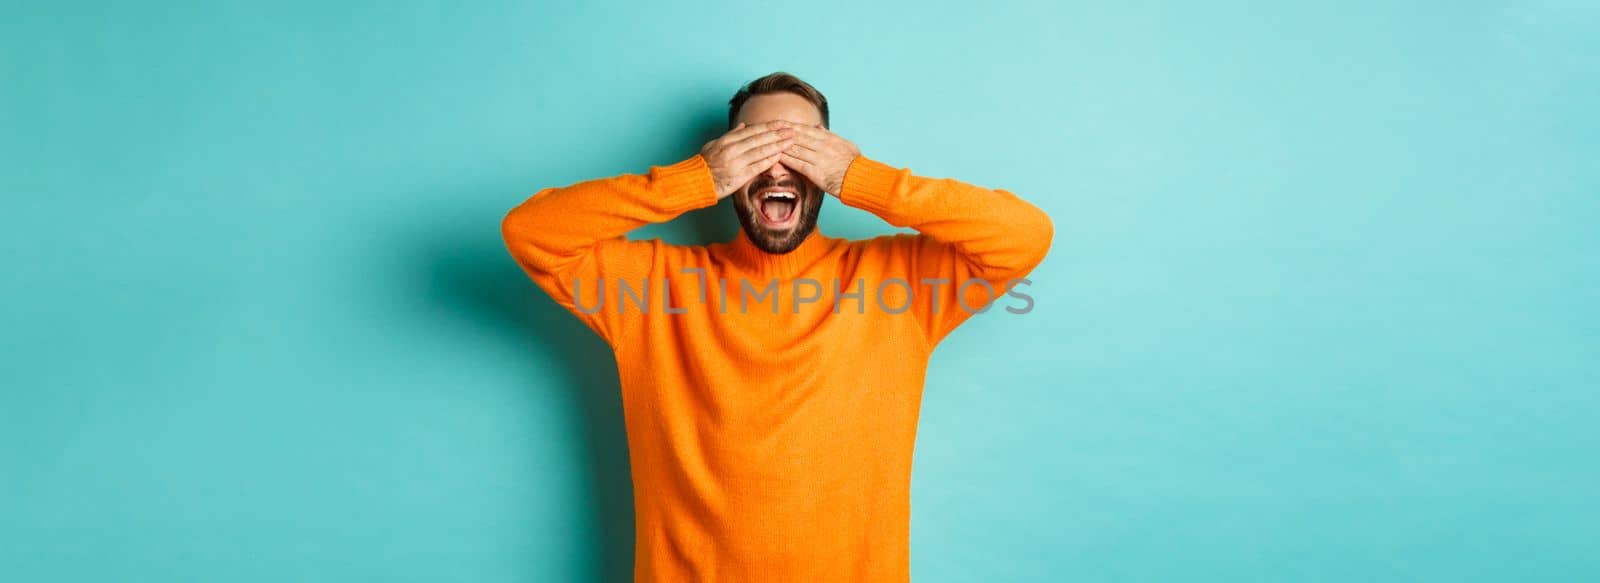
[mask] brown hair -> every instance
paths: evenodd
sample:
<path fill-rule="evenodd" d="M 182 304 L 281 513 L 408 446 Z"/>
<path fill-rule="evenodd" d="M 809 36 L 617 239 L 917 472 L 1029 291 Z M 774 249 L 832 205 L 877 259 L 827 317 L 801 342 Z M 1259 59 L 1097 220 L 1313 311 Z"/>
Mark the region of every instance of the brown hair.
<path fill-rule="evenodd" d="M 738 113 L 747 100 L 756 95 L 787 92 L 801 96 L 816 106 L 820 113 L 823 127 L 829 127 L 829 111 L 826 97 L 813 86 L 795 76 L 785 72 L 775 72 L 752 81 L 742 86 L 729 102 L 728 125 L 730 129 L 735 126 Z"/>

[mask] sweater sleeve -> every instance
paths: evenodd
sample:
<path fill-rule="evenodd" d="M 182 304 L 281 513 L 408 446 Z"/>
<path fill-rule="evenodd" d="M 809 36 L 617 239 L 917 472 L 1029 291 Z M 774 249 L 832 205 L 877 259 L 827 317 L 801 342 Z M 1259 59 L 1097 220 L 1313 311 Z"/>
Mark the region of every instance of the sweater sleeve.
<path fill-rule="evenodd" d="M 654 255 L 650 242 L 627 241 L 624 234 L 647 224 L 668 221 L 687 211 L 714 205 L 718 201 L 710 169 L 699 154 L 675 164 L 651 167 L 646 174 L 628 174 L 540 190 L 508 213 L 502 223 L 502 234 L 511 255 L 538 286 L 614 346 L 620 329 L 617 306 L 602 295 L 602 284 L 613 301 L 618 279 L 626 279 L 634 286 L 649 273 Z"/>
<path fill-rule="evenodd" d="M 895 226 L 916 229 L 918 235 L 886 237 L 891 259 L 902 269 L 913 289 L 910 311 L 914 313 L 932 346 L 972 315 L 1006 293 L 1011 285 L 1026 277 L 1046 256 L 1053 238 L 1053 223 L 1043 211 L 1006 190 L 983 188 L 951 179 L 916 176 L 908 168 L 896 168 L 860 155 L 848 167 L 839 196 L 843 204 L 869 211 Z"/>

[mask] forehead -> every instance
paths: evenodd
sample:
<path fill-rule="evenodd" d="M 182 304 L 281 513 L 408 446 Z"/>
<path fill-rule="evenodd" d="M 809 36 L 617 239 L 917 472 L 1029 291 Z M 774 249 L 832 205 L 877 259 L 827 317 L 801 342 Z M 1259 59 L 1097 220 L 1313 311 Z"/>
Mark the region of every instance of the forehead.
<path fill-rule="evenodd" d="M 796 94 L 784 92 L 753 96 L 741 106 L 736 122 L 752 124 L 776 120 L 782 120 L 807 125 L 816 125 L 822 123 L 820 112 L 810 101 Z"/>

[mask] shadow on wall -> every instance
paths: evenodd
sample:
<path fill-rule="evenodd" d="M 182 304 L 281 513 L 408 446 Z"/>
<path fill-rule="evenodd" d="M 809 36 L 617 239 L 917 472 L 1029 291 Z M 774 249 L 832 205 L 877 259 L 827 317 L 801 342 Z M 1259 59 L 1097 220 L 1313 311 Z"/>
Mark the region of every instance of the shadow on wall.
<path fill-rule="evenodd" d="M 453 315 L 492 331 L 520 353 L 541 354 L 554 368 L 523 366 L 527 388 L 539 391 L 538 399 L 559 411 L 571 411 L 580 418 L 570 425 L 582 428 L 582 434 L 564 442 L 583 450 L 570 457 L 582 461 L 581 472 L 543 472 L 527 479 L 547 482 L 559 474 L 577 482 L 570 490 L 588 494 L 573 511 L 590 523 L 594 538 L 580 546 L 593 551 L 587 565 L 601 582 L 631 580 L 633 529 L 632 492 L 617 372 L 608 346 L 589 329 L 542 293 L 509 258 L 494 229 L 491 238 L 475 235 L 469 240 L 438 243 L 455 246 L 435 253 L 424 266 L 437 300 Z M 538 532 L 549 528 L 532 524 L 528 530 Z"/>
<path fill-rule="evenodd" d="M 537 476 L 542 483 L 562 474 L 577 482 L 571 490 L 590 494 L 585 507 L 574 511 L 587 514 L 595 538 L 579 546 L 593 550 L 591 556 L 578 560 L 601 582 L 632 581 L 634 545 L 634 515 L 625 428 L 615 361 L 606 343 L 534 285 L 509 255 L 500 236 L 500 221 L 506 212 L 539 189 L 563 184 L 534 177 L 539 184 L 503 187 L 512 181 L 493 176 L 492 194 L 447 188 L 443 200 L 472 201 L 473 209 L 450 205 L 442 212 L 417 215 L 418 227 L 407 232 L 411 243 L 424 242 L 423 254 L 407 257 L 411 270 L 419 269 L 427 301 L 455 325 L 465 324 L 507 344 L 510 354 L 539 353 L 561 373 L 553 378 L 545 367 L 526 366 L 526 385 L 553 406 L 575 412 L 584 431 L 582 438 L 567 442 L 583 449 L 571 458 L 585 460 L 580 473 L 550 472 Z M 691 156 L 700 146 L 723 132 L 727 112 L 712 103 L 679 111 L 695 111 L 673 135 L 680 137 L 640 148 L 637 144 L 619 147 L 619 158 L 595 166 L 629 168 L 623 172 L 646 172 L 649 166 L 675 162 Z M 677 244 L 698 244 L 731 238 L 738 228 L 727 200 L 713 207 L 687 213 L 671 223 L 642 228 L 629 235 L 635 239 L 661 238 Z M 500 204 L 490 207 L 477 204 L 488 199 Z M 544 525 L 530 525 L 530 531 L 545 531 Z"/>

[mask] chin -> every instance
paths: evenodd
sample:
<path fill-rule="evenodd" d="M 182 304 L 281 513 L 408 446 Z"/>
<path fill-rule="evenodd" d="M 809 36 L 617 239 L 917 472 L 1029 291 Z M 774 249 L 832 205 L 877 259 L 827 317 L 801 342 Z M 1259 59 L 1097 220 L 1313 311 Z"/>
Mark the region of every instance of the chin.
<path fill-rule="evenodd" d="M 821 204 L 821 193 L 811 189 L 801 192 L 769 189 L 744 193 L 735 210 L 745 235 L 755 246 L 765 252 L 773 254 L 784 254 L 793 250 L 816 229 L 817 219 Z"/>
<path fill-rule="evenodd" d="M 811 229 L 807 229 L 803 232 L 796 230 L 776 234 L 772 233 L 764 233 L 754 234 L 746 230 L 746 234 L 756 247 L 768 253 L 778 255 L 785 254 L 792 251 L 799 246 Z"/>

